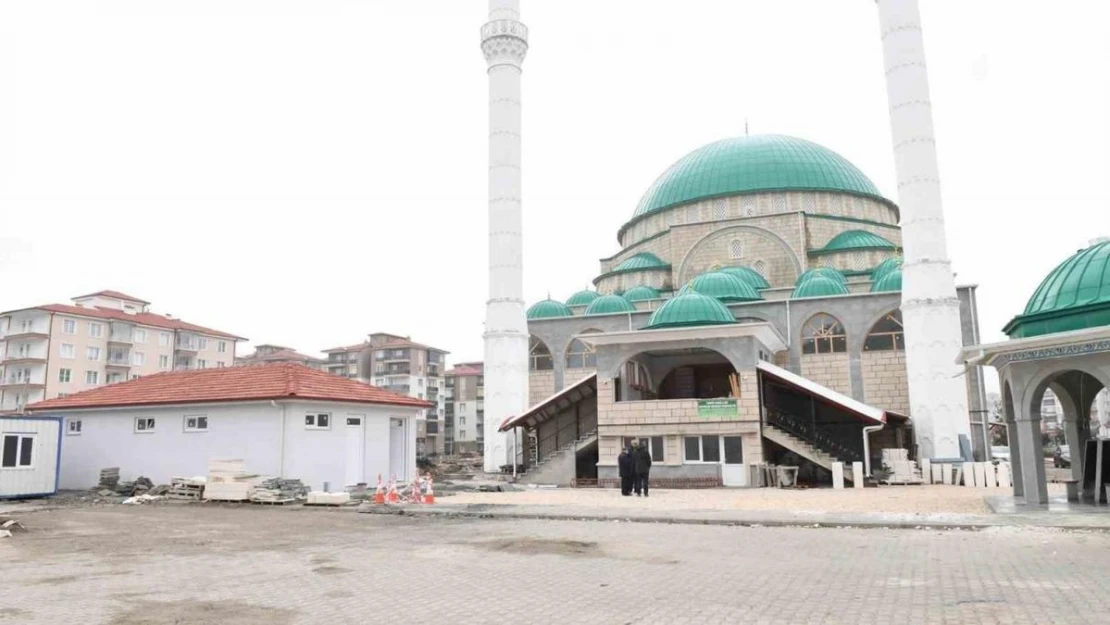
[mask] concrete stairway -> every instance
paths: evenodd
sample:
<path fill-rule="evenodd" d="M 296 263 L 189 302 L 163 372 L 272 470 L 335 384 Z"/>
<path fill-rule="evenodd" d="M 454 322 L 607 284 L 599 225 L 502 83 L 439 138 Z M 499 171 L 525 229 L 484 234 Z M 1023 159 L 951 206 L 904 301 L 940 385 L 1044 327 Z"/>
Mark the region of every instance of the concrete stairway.
<path fill-rule="evenodd" d="M 534 466 L 529 468 L 525 474 L 519 478 L 518 482 L 523 484 L 570 485 L 572 480 L 576 477 L 578 452 L 597 442 L 597 434 L 595 430 L 582 435 L 578 438 L 563 445 Z"/>
<path fill-rule="evenodd" d="M 840 460 L 816 448 L 812 445 L 770 424 L 764 424 L 762 432 L 763 437 L 831 472 L 833 463 Z M 851 481 L 852 477 L 849 464 L 844 474 L 846 481 Z"/>

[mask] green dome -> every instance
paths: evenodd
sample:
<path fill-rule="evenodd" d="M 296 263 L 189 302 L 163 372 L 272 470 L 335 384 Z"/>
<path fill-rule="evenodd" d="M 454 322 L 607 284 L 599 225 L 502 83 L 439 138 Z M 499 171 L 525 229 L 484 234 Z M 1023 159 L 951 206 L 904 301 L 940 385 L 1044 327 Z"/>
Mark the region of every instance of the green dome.
<path fill-rule="evenodd" d="M 799 279 L 790 299 L 821 297 L 826 297 L 849 294 L 849 290 L 845 282 L 826 274 L 811 274 L 806 277 L 809 272 Z"/>
<path fill-rule="evenodd" d="M 590 303 L 585 312 L 587 316 L 620 313 L 635 312 L 636 310 L 633 304 L 623 297 L 618 295 L 605 295 L 597 298 Z"/>
<path fill-rule="evenodd" d="M 727 307 L 715 298 L 695 292 L 688 291 L 670 299 L 653 313 L 648 323 L 643 329 L 655 329 L 696 326 L 732 324 L 737 322 Z"/>
<path fill-rule="evenodd" d="M 870 197 L 886 202 L 874 184 L 858 169 L 847 160 L 833 151 L 803 139 L 779 135 L 758 135 L 726 139 L 699 148 L 679 160 L 660 176 L 644 195 L 634 214 L 634 219 L 671 207 L 709 198 L 755 192 L 795 190 L 837 191 Z"/>
<path fill-rule="evenodd" d="M 900 271 L 903 265 L 903 261 L 902 257 L 893 257 L 885 260 L 872 270 L 871 277 L 873 281 L 878 281 L 888 272 L 896 270 Z"/>
<path fill-rule="evenodd" d="M 847 280 L 843 273 L 833 268 L 827 267 L 817 267 L 806 271 L 801 274 L 794 284 L 797 286 L 814 276 L 822 276 L 838 282 L 846 286 Z"/>
<path fill-rule="evenodd" d="M 1110 325 L 1110 240 L 1103 239 L 1076 253 L 1057 267 L 1045 278 L 1029 300 L 1023 313 L 1009 322 L 1003 331 L 1013 338 L 1022 338 Z"/>
<path fill-rule="evenodd" d="M 600 296 L 596 291 L 584 290 L 574 294 L 566 301 L 566 305 L 572 307 L 587 306 Z"/>
<path fill-rule="evenodd" d="M 572 312 L 568 306 L 560 302 L 549 299 L 535 303 L 527 311 L 526 316 L 528 320 L 567 317 L 572 316 Z"/>
<path fill-rule="evenodd" d="M 885 292 L 898 292 L 902 290 L 902 268 L 899 266 L 888 270 L 878 279 L 873 281 L 870 290 L 872 293 Z"/>
<path fill-rule="evenodd" d="M 770 288 L 770 284 L 765 277 L 750 267 L 739 266 L 720 269 L 721 272 L 733 275 L 746 282 L 756 289 L 761 289 Z"/>
<path fill-rule="evenodd" d="M 630 289 L 623 294 L 624 298 L 631 302 L 643 301 L 661 298 L 660 292 L 656 289 L 650 286 L 644 285 L 640 285 Z"/>
<path fill-rule="evenodd" d="M 813 252 L 815 254 L 825 254 L 848 251 L 861 250 L 895 250 L 899 248 L 894 243 L 874 233 L 863 230 L 849 230 L 835 236 L 822 248 Z"/>
<path fill-rule="evenodd" d="M 655 255 L 649 252 L 642 252 L 634 255 L 623 261 L 614 268 L 610 273 L 619 273 L 651 269 L 663 269 L 671 267 Z"/>
<path fill-rule="evenodd" d="M 713 297 L 723 302 L 733 302 L 754 301 L 762 299 L 758 292 L 751 285 L 735 275 L 721 271 L 717 271 L 702 274 L 694 278 L 683 287 L 682 293 L 694 292 Z"/>

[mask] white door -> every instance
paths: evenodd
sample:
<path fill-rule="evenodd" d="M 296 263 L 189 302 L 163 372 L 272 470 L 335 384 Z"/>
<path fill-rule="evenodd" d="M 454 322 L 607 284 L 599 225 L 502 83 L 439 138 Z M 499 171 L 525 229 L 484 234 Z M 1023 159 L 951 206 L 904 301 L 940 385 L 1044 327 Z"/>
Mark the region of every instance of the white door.
<path fill-rule="evenodd" d="M 742 445 L 742 436 L 723 436 L 722 439 L 723 453 L 722 477 L 724 486 L 748 486 L 748 479 L 747 466 L 743 464 Z"/>
<path fill-rule="evenodd" d="M 406 419 L 390 419 L 390 469 L 391 477 L 395 477 L 399 480 L 403 481 L 407 481 L 407 454 Z"/>
<path fill-rule="evenodd" d="M 365 483 L 365 458 L 364 454 L 365 448 L 364 415 L 358 414 L 348 414 L 346 418 L 346 485 L 353 485 Z"/>

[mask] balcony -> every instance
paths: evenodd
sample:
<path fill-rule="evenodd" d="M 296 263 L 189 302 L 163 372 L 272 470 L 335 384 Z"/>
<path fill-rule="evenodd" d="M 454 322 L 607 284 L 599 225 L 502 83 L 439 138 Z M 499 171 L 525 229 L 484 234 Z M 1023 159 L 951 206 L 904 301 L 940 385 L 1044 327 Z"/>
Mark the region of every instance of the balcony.
<path fill-rule="evenodd" d="M 373 374 L 376 376 L 388 376 L 407 375 L 411 375 L 411 369 L 408 367 L 399 367 L 395 368 L 386 368 L 378 370 Z"/>
<path fill-rule="evenodd" d="M 106 367 L 123 368 L 130 368 L 131 364 L 131 355 L 130 350 L 124 349 L 109 349 L 107 356 L 106 363 Z"/>
<path fill-rule="evenodd" d="M 21 340 L 39 340 L 48 338 L 48 333 L 32 329 L 17 329 L 7 334 L 0 333 L 0 341 Z"/>
<path fill-rule="evenodd" d="M 0 364 L 7 365 L 34 364 L 45 364 L 47 361 L 45 357 L 40 357 L 36 355 L 28 353 L 21 354 L 15 353 L 0 359 Z"/>
<path fill-rule="evenodd" d="M 133 342 L 133 325 L 119 322 L 111 322 L 109 326 L 109 335 L 107 340 L 109 344 L 120 344 L 130 346 Z"/>
<path fill-rule="evenodd" d="M 198 352 L 200 349 L 200 343 L 198 335 L 188 333 L 177 334 L 175 345 L 176 351 Z"/>
<path fill-rule="evenodd" d="M 406 395 L 410 394 L 410 385 L 386 385 L 381 388 Z"/>
<path fill-rule="evenodd" d="M 16 376 L 9 377 L 0 379 L 0 387 L 13 388 L 26 388 L 30 389 L 35 388 L 45 388 L 45 381 L 40 381 L 30 377 Z"/>

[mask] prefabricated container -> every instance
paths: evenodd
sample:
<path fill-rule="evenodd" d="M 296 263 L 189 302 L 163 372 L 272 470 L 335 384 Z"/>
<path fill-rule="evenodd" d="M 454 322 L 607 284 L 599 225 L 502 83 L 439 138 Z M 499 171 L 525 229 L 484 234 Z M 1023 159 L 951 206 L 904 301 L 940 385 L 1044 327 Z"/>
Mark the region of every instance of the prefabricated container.
<path fill-rule="evenodd" d="M 59 417 L 24 416 L 2 416 L 0 420 L 0 499 L 41 497 L 53 495 L 57 492 L 61 451 L 62 421 Z"/>

